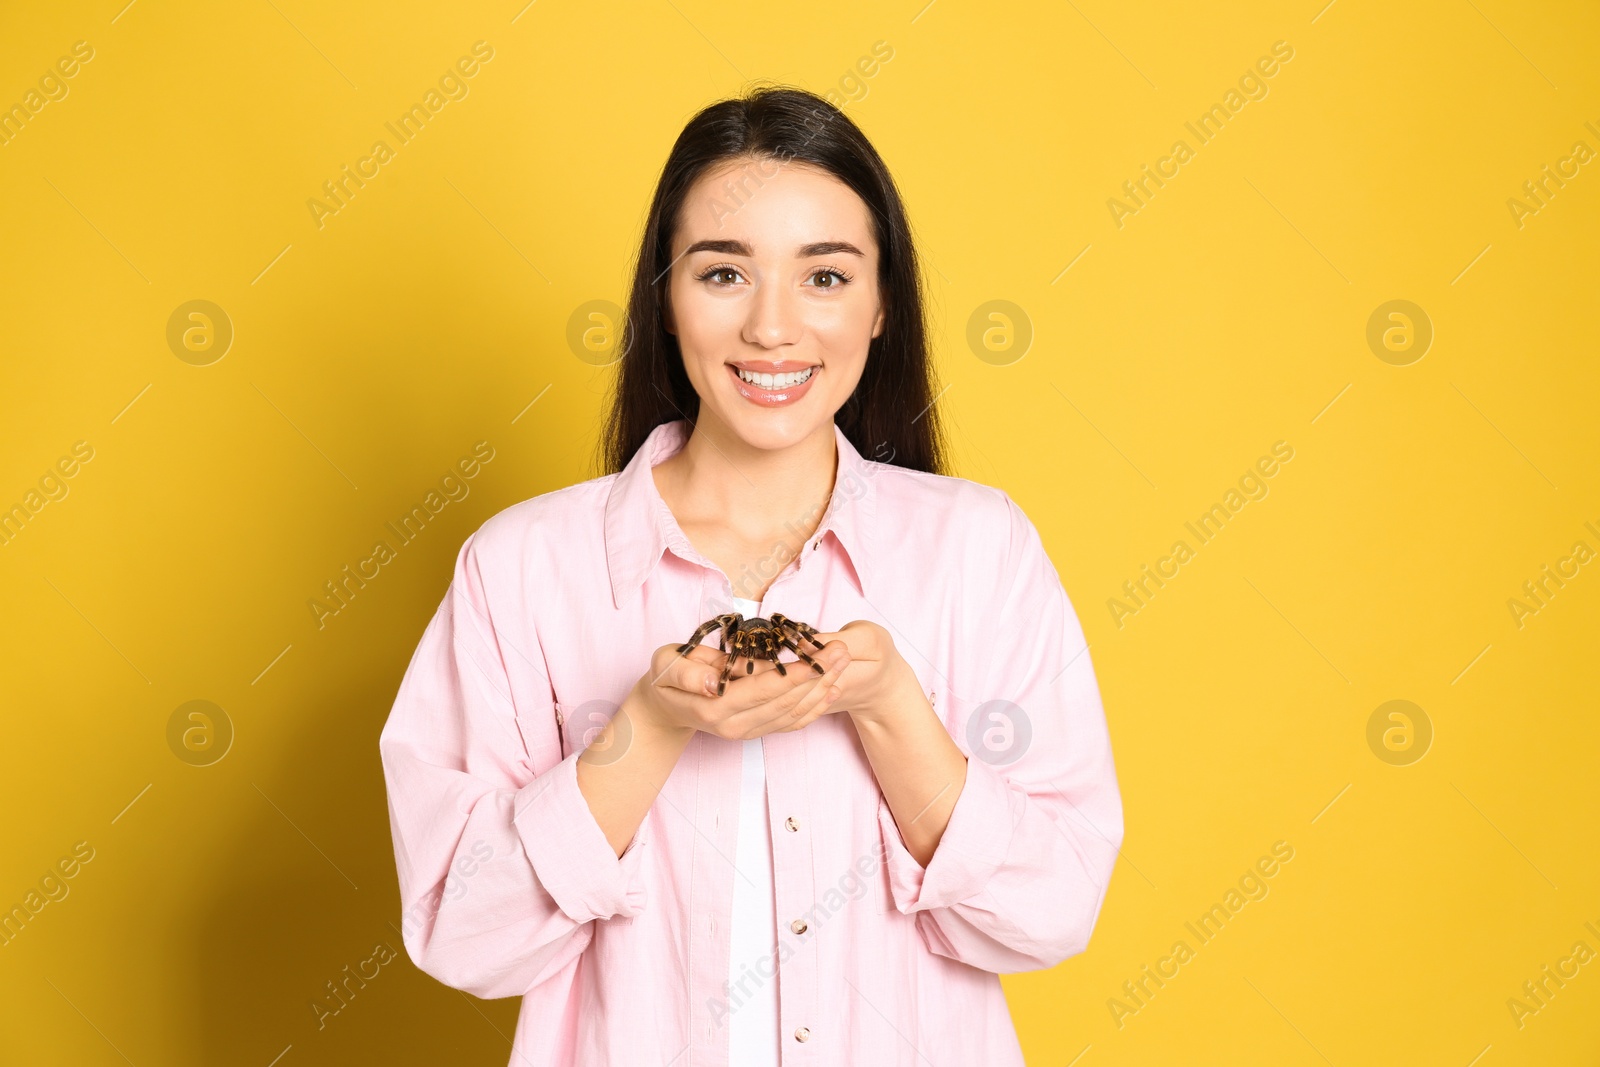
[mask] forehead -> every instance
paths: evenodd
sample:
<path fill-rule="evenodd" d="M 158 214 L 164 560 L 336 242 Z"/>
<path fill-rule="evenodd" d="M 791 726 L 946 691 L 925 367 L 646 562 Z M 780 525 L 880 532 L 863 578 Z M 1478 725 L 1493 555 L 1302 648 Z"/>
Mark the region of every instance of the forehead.
<path fill-rule="evenodd" d="M 789 254 L 800 245 L 828 239 L 847 240 L 869 252 L 875 249 L 869 208 L 859 195 L 827 170 L 806 163 L 742 159 L 710 167 L 691 187 L 686 195 L 673 243 L 675 252 L 694 242 L 707 239 L 739 239 L 748 244 L 756 255 L 781 253 Z"/>

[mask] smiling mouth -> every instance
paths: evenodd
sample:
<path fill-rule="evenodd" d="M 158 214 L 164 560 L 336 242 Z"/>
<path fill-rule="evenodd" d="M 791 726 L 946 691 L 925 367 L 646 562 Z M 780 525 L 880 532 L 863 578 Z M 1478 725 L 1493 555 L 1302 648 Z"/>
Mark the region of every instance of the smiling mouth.
<path fill-rule="evenodd" d="M 808 381 L 820 367 L 808 367 L 796 372 L 770 373 L 750 371 L 730 365 L 733 371 L 739 379 L 749 385 L 759 388 L 777 390 L 793 388 Z"/>

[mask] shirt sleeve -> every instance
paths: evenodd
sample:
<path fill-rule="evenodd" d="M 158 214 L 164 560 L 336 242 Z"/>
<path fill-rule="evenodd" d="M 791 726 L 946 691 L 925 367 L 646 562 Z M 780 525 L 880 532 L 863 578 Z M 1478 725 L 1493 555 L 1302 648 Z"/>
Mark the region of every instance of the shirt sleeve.
<path fill-rule="evenodd" d="M 554 708 L 555 695 L 542 671 L 543 657 L 529 638 L 514 642 L 493 621 L 476 540 L 480 529 L 461 548 L 449 589 L 415 650 L 379 739 L 402 905 L 402 939 L 417 967 L 446 984 L 486 998 L 520 995 L 542 982 L 571 979 L 569 966 L 591 942 L 595 920 L 638 915 L 647 901 L 640 854 L 649 842 L 648 816 L 621 857 L 616 856 L 577 785 L 576 764 L 581 748 L 564 755 Z M 515 687 L 525 707 L 517 707 L 507 663 L 532 680 Z"/>
<path fill-rule="evenodd" d="M 976 694 L 938 694 L 945 726 L 968 757 L 966 780 L 933 856 L 925 869 L 906 848 L 886 800 L 880 797 L 878 813 L 893 904 L 900 912 L 914 915 L 929 950 L 998 974 L 1049 968 L 1087 948 L 1123 838 L 1122 806 L 1099 691 L 1079 620 L 1033 524 L 1009 496 L 1005 496 L 1010 522 L 1003 577 L 987 617 L 978 620 L 972 653 L 981 658 L 982 687 Z"/>

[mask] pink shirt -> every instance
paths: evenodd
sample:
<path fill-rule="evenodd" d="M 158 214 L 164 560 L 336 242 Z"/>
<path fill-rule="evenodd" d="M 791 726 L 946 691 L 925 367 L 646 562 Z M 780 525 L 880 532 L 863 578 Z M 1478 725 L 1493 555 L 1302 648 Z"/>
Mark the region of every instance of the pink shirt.
<path fill-rule="evenodd" d="M 819 527 L 769 587 L 761 605 L 832 633 L 857 618 L 885 625 L 968 762 L 966 779 L 936 851 L 925 869 L 908 853 L 847 713 L 828 714 L 802 730 L 763 737 L 778 940 L 777 960 L 756 960 L 734 985 L 730 947 L 744 743 L 696 733 L 621 858 L 613 852 L 576 784 L 576 757 L 648 668 L 652 652 L 734 606 L 729 579 L 689 543 L 656 489 L 649 468 L 683 447 L 686 422 L 659 425 L 624 470 L 532 498 L 493 515 L 461 546 L 452 583 L 416 649 L 381 737 L 408 955 L 426 974 L 483 998 L 523 996 L 511 1059 L 514 1064 L 728 1067 L 729 1015 L 776 981 L 783 1065 L 1019 1067 L 1024 1063 L 997 974 L 1048 968 L 1086 949 L 1123 836 L 1122 809 L 1100 697 L 1080 624 L 1034 525 L 1001 489 L 865 460 L 837 428 L 837 480 Z"/>

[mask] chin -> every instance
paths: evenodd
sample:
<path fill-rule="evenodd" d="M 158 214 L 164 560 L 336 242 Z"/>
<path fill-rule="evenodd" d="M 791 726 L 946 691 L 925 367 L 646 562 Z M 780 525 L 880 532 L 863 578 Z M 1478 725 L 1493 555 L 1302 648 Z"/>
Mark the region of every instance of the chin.
<path fill-rule="evenodd" d="M 824 427 L 831 427 L 834 412 L 818 407 L 808 411 L 784 410 L 742 412 L 727 423 L 733 433 L 750 446 L 765 450 L 777 451 L 799 444 Z"/>

